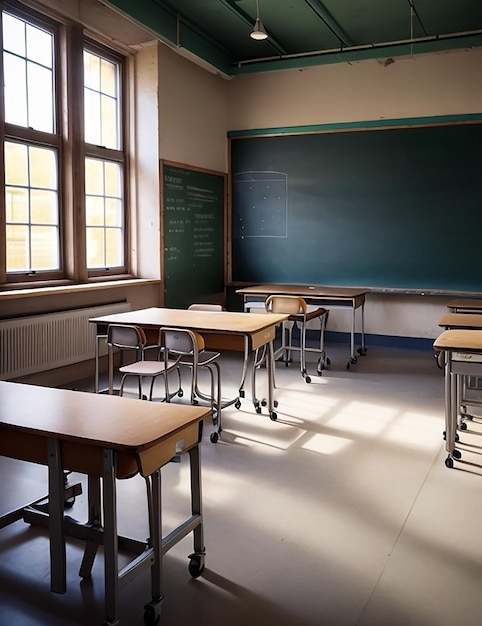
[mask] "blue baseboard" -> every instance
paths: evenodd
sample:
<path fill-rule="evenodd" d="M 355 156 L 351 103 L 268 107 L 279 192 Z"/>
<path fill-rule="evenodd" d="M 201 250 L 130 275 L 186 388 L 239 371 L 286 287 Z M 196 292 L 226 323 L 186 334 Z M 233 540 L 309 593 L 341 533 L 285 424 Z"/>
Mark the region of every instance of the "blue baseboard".
<path fill-rule="evenodd" d="M 365 334 L 365 343 L 366 347 L 375 346 L 379 346 L 391 348 L 401 348 L 405 349 L 433 351 L 433 343 L 434 339 L 425 338 L 392 336 L 369 334 Z M 350 343 L 350 333 L 343 332 L 325 331 L 325 341 Z M 358 347 L 361 343 L 361 337 L 360 333 L 355 333 L 355 342 Z M 312 334 L 315 339 L 315 331 L 307 331 Z"/>

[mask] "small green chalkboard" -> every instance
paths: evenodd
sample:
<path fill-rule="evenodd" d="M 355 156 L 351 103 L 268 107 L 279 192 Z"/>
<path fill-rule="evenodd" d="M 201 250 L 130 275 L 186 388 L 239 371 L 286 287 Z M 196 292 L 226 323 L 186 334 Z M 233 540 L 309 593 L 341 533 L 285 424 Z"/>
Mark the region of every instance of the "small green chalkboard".
<path fill-rule="evenodd" d="M 226 174 L 219 173 L 170 162 L 162 161 L 161 168 L 163 227 L 163 259 L 164 305 L 171 308 L 186 308 L 194 302 L 208 302 L 211 296 L 224 292 L 225 274 L 225 190 Z"/>

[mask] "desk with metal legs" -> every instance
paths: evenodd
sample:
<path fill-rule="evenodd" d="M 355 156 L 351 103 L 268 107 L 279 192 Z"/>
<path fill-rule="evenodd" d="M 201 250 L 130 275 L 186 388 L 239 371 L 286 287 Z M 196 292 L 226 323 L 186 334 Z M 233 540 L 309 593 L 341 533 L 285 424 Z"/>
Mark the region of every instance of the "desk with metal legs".
<path fill-rule="evenodd" d="M 333 308 L 347 308 L 352 310 L 350 340 L 350 357 L 347 363 L 347 369 L 357 362 L 357 356 L 366 354 L 364 330 L 364 309 L 366 294 L 370 291 L 364 288 L 336 287 L 313 285 L 271 284 L 261 284 L 236 290 L 236 293 L 243 296 L 245 304 L 248 300 L 263 299 L 270 295 L 292 295 L 304 298 L 308 304 L 315 303 L 328 309 Z M 361 345 L 356 351 L 355 347 L 356 313 L 359 309 L 361 320 L 360 330 L 361 334 Z"/>
<path fill-rule="evenodd" d="M 267 345 L 269 357 L 267 361 L 268 377 L 268 407 L 269 415 L 272 420 L 277 419 L 273 390 L 273 374 L 274 370 L 273 347 L 277 325 L 288 317 L 284 314 L 252 314 L 223 311 L 207 311 L 161 308 L 156 307 L 95 318 L 89 320 L 96 325 L 97 336 L 105 336 L 108 325 L 114 323 L 138 325 L 143 328 L 149 342 L 157 343 L 160 327 L 174 327 L 190 329 L 202 334 L 207 350 L 230 350 L 243 352 L 245 356 L 238 397 L 228 403 L 240 407 L 240 397 L 244 397 L 244 384 L 247 372 L 251 370 L 249 361 L 255 358 L 255 350 Z M 112 379 L 113 365 L 109 362 L 109 389 L 112 390 Z M 253 402 L 255 406 L 259 405 L 256 395 L 255 384 L 253 376 Z M 98 377 L 98 361 L 96 361 L 96 380 Z"/>
<path fill-rule="evenodd" d="M 446 448 L 448 455 L 445 462 L 447 467 L 453 467 L 454 459 L 460 459 L 462 455 L 461 451 L 456 448 L 457 438 L 457 421 L 459 409 L 461 402 L 461 378 L 469 376 L 482 376 L 482 330 L 464 329 L 463 328 L 444 330 L 434 342 L 433 346 L 436 351 L 444 351 L 446 356 L 445 361 L 445 432 Z"/>
<path fill-rule="evenodd" d="M 58 593 L 66 592 L 66 533 L 86 539 L 87 543 L 80 575 L 89 577 L 98 545 L 104 545 L 105 608 L 107 624 L 118 624 L 118 594 L 120 587 L 146 568 L 151 568 L 151 598 L 144 608 L 144 621 L 148 624 L 156 624 L 162 601 L 162 554 L 193 531 L 194 552 L 190 557 L 189 572 L 196 578 L 204 568 L 204 544 L 202 518 L 199 445 L 201 441 L 202 420 L 210 414 L 208 408 L 183 405 L 154 403 L 125 398 L 55 389 L 2 381 L 0 385 L 0 455 L 48 466 L 49 484 L 48 513 L 37 511 L 32 507 L 23 508 L 21 517 L 30 523 L 38 522 L 49 527 L 51 575 L 51 590 Z M 191 468 L 191 515 L 162 539 L 161 510 L 161 469 L 173 456 L 189 452 Z M 139 473 L 144 477 L 147 485 L 150 538 L 146 542 L 118 537 L 117 524 L 116 479 L 129 478 Z M 89 478 L 89 520 L 85 525 L 64 517 L 64 470 L 86 474 Z M 137 556 L 119 571 L 118 566 L 118 545 L 120 540 Z M 0 520 L 0 528 L 20 517 L 18 512 L 12 512 Z"/>

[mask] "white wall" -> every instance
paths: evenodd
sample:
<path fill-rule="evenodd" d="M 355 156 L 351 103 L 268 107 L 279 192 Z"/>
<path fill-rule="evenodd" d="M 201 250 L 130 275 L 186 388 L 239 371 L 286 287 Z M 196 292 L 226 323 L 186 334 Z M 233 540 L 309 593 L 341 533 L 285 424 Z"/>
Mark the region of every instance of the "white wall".
<path fill-rule="evenodd" d="M 412 57 L 395 58 L 395 63 L 385 66 L 383 59 L 306 68 L 301 70 L 288 70 L 240 76 L 226 84 L 228 93 L 228 130 L 261 129 L 304 125 L 439 116 L 459 114 L 482 113 L 482 48 L 472 50 Z M 368 333 L 399 336 L 434 338 L 440 333 L 437 323 L 451 297 L 388 295 L 368 295 L 365 326 Z M 349 316 L 340 311 L 330 317 L 329 330 L 347 331 L 350 323 Z"/>

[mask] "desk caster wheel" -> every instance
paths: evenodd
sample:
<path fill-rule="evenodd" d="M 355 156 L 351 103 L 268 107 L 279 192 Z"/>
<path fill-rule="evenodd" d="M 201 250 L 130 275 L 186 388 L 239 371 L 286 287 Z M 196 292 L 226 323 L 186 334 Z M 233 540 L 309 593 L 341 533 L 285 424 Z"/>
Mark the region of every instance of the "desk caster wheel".
<path fill-rule="evenodd" d="M 213 443 L 217 443 L 219 439 L 219 433 L 217 432 L 212 432 L 210 436 L 210 441 Z"/>
<path fill-rule="evenodd" d="M 239 409 L 241 408 L 241 404 L 240 400 L 237 400 L 234 405 L 236 409 L 240 410 Z"/>
<path fill-rule="evenodd" d="M 261 414 L 262 410 L 261 405 L 260 407 L 259 405 L 255 407 L 256 412 L 257 414 Z"/>
<path fill-rule="evenodd" d="M 361 347 L 357 349 L 358 354 L 361 356 L 365 356 L 367 351 L 367 349 Z"/>
<path fill-rule="evenodd" d="M 449 468 L 453 468 L 454 464 L 453 458 L 449 456 L 449 457 L 446 458 L 445 463 L 446 467 Z"/>
<path fill-rule="evenodd" d="M 201 555 L 194 554 L 189 557 L 190 559 L 188 567 L 190 575 L 194 578 L 200 577 L 203 571 L 205 566 L 204 561 L 204 557 L 205 556 Z"/>
<path fill-rule="evenodd" d="M 276 421 L 278 416 L 277 417 L 277 413 L 275 411 L 271 411 L 269 415 L 269 416 L 272 421 Z"/>
<path fill-rule="evenodd" d="M 309 384 L 310 382 L 311 384 L 311 377 L 309 376 L 305 376 L 305 382 Z"/>
<path fill-rule="evenodd" d="M 459 425 L 459 429 L 464 431 L 467 430 L 468 427 L 466 422 L 461 422 Z"/>
<path fill-rule="evenodd" d="M 154 625 L 159 623 L 161 610 L 162 599 L 157 601 L 152 601 L 144 606 L 144 623 L 149 626 Z"/>
<path fill-rule="evenodd" d="M 462 454 L 460 450 L 453 450 L 452 454 L 453 458 L 457 459 L 461 459 L 462 458 Z"/>

